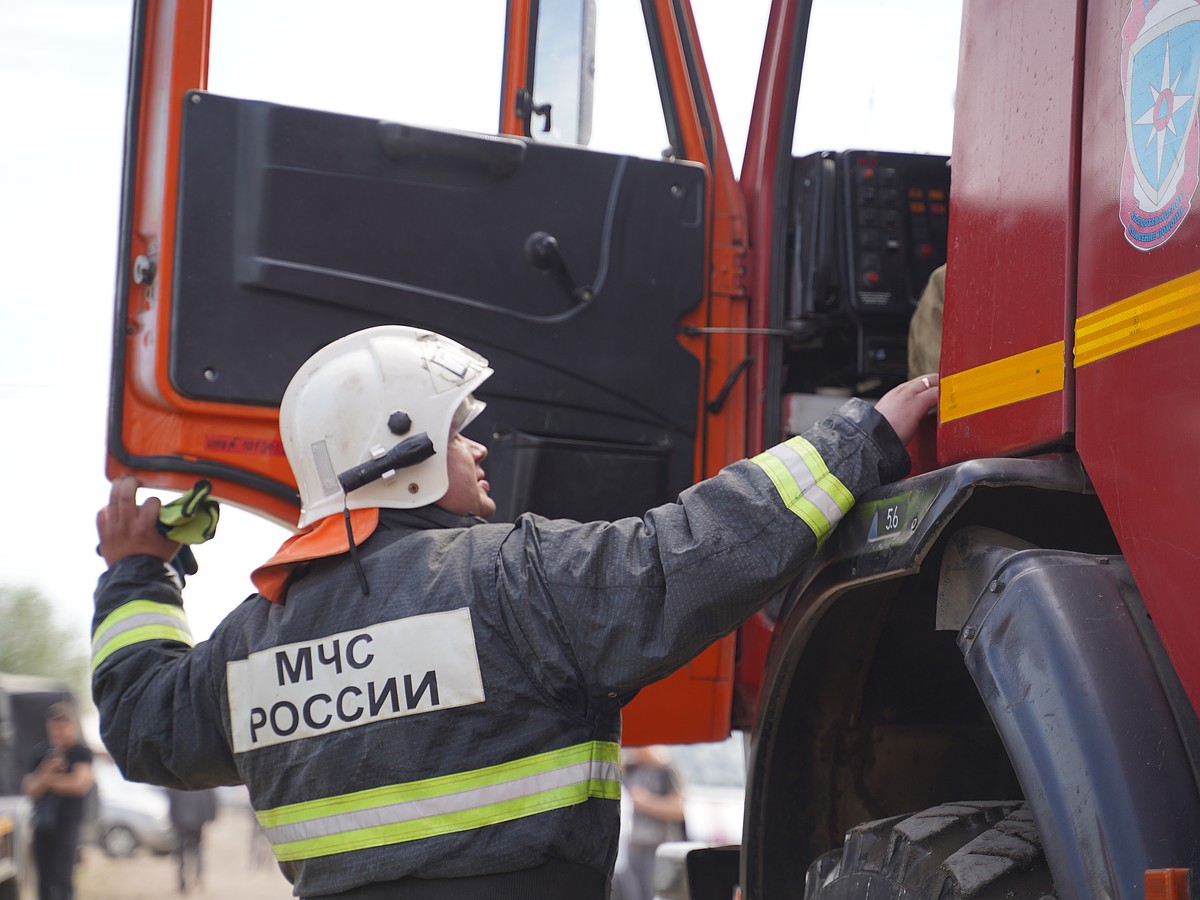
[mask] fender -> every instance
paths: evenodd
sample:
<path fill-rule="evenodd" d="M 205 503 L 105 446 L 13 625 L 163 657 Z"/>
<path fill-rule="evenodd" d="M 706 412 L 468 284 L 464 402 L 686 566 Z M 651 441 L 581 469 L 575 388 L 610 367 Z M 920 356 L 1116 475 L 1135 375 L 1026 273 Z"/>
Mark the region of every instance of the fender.
<path fill-rule="evenodd" d="M 994 566 L 980 565 L 973 574 L 978 598 L 957 639 L 969 670 L 1000 733 L 1036 821 L 1060 899 L 1092 897 L 1142 897 L 1145 869 L 1200 867 L 1200 796 L 1189 750 L 1198 747 L 1196 718 L 1156 636 L 1136 584 L 1123 559 L 1047 550 L 1008 550 Z M 987 535 L 966 538 L 987 546 Z"/>
<path fill-rule="evenodd" d="M 1120 550 L 1077 456 L 1065 452 L 1036 458 L 971 460 L 882 487 L 860 499 L 816 559 L 767 610 L 775 625 L 752 737 L 742 859 L 742 884 L 748 898 L 781 896 L 803 881 L 808 862 L 840 843 L 846 828 L 855 823 L 921 809 L 952 799 L 1014 799 L 1023 790 L 955 642 L 955 631 L 970 605 L 938 601 L 938 572 L 952 533 L 972 524 L 1006 531 L 1037 547 L 1070 540 L 1068 550 L 1115 554 Z"/>

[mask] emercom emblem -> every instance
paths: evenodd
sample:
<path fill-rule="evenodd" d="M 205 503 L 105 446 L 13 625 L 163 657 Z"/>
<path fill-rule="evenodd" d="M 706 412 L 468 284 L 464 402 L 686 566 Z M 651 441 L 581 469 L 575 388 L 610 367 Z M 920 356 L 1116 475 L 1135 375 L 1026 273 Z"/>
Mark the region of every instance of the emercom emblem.
<path fill-rule="evenodd" d="M 1121 81 L 1124 104 L 1125 152 L 1122 171 L 1119 214 L 1127 241 L 1138 250 L 1151 250 L 1169 240 L 1189 213 L 1200 170 L 1200 130 L 1196 108 L 1200 99 L 1200 0 L 1131 0 L 1130 14 L 1123 25 L 1121 39 Z"/>

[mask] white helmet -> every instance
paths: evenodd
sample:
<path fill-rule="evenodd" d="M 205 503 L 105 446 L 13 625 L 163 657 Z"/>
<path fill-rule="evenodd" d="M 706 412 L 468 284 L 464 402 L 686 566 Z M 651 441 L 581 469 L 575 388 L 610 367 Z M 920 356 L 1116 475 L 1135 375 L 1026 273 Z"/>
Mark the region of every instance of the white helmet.
<path fill-rule="evenodd" d="M 441 500 L 449 488 L 446 449 L 450 437 L 476 417 L 486 406 L 470 394 L 493 373 L 484 357 L 439 334 L 405 326 L 387 325 L 356 332 L 325 346 L 304 363 L 288 385 L 280 404 L 280 429 L 285 452 L 299 487 L 302 507 L 298 526 L 303 527 L 344 508 L 416 508 Z M 400 469 L 391 464 L 409 462 Z"/>

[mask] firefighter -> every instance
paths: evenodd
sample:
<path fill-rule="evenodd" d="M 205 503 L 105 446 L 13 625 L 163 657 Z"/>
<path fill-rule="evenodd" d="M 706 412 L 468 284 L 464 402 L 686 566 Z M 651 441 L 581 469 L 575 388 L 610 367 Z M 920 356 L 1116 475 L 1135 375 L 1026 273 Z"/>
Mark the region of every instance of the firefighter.
<path fill-rule="evenodd" d="M 300 530 L 253 576 L 258 590 L 219 624 L 209 640 L 192 645 L 171 558 L 178 547 L 156 529 L 158 501 L 135 502 L 136 480 L 119 478 L 97 520 L 101 552 L 110 567 L 97 584 L 93 649 L 94 688 L 105 743 L 127 777 L 171 787 L 197 789 L 243 781 L 282 869 L 299 896 L 446 898 L 514 896 L 584 900 L 606 896 L 618 840 L 620 712 L 639 689 L 676 669 L 757 610 L 810 560 L 857 495 L 907 472 L 906 442 L 937 400 L 936 375 L 903 384 L 872 406 L 854 399 L 806 433 L 752 459 L 738 462 L 641 518 L 583 524 L 524 515 L 511 524 L 486 524 L 495 509 L 483 467 L 488 451 L 460 432 L 484 408 L 473 393 L 492 373 L 485 358 L 436 333 L 385 325 L 350 335 L 315 353 L 290 382 L 280 408 L 281 435 L 301 496 Z"/>
<path fill-rule="evenodd" d="M 918 378 L 922 373 L 940 371 L 940 364 L 945 294 L 946 264 L 943 263 L 931 273 L 909 324 L 908 341 L 908 370 L 910 378 Z"/>

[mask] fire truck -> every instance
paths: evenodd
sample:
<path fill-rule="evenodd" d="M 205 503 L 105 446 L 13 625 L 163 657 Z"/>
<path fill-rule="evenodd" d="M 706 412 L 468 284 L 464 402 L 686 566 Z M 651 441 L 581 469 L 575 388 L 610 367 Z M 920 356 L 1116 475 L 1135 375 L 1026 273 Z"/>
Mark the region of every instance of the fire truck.
<path fill-rule="evenodd" d="M 811 28 L 831 0 L 772 0 L 766 20 L 740 176 L 735 175 L 690 0 L 508 0 L 507 4 L 430 3 L 448 20 L 396 25 L 385 3 L 355 32 L 326 3 L 294 4 L 237 27 L 215 0 L 135 0 L 113 350 L 108 472 L 178 491 L 205 477 L 220 497 L 291 524 L 298 498 L 278 439 L 277 404 L 293 372 L 319 346 L 365 326 L 401 322 L 448 334 L 486 355 L 495 369 L 474 434 L 490 446 L 489 475 L 502 516 L 536 512 L 588 521 L 637 514 L 807 424 L 845 396 L 875 397 L 905 377 L 908 321 L 932 271 L 946 264 L 940 408 L 911 446 L 913 475 L 861 498 L 810 567 L 741 629 L 635 699 L 626 716 L 627 743 L 710 741 L 747 729 L 751 747 L 742 845 L 691 856 L 693 896 L 792 897 L 1191 897 L 1199 870 L 1200 614 L 1194 583 L 1200 552 L 1200 399 L 1200 214 L 1190 214 L 1200 168 L 1200 2 L 1191 0 L 967 0 L 953 15 L 959 62 L 936 87 L 954 96 L 953 140 L 947 154 L 876 145 L 797 151 L 797 136 L 813 130 L 800 91 L 849 96 L 863 67 L 918 68 L 929 50 L 919 40 L 874 53 L 858 40 L 869 13 L 916 17 L 920 3 L 866 3 L 863 21 L 824 41 Z M 331 44 L 352 42 L 348 78 L 441 108 L 482 103 L 486 124 L 452 131 L 374 107 L 336 110 L 288 91 L 303 75 L 324 83 L 323 48 L 297 39 L 290 23 L 312 10 Z M 401 76 L 401 65 L 423 45 L 446 57 L 446 75 Z M 272 87 L 239 94 L 219 73 L 241 61 Z M 845 65 L 839 78 L 815 78 L 809 63 L 832 47 Z M 611 89 L 612 75 L 642 68 L 648 83 Z M 620 127 L 601 140 L 601 108 L 616 105 Z M 290 70 L 270 54 L 290 44 L 302 62 Z M 910 95 L 894 113 L 912 119 L 920 99 Z M 625 145 L 647 135 L 653 153 Z"/>

